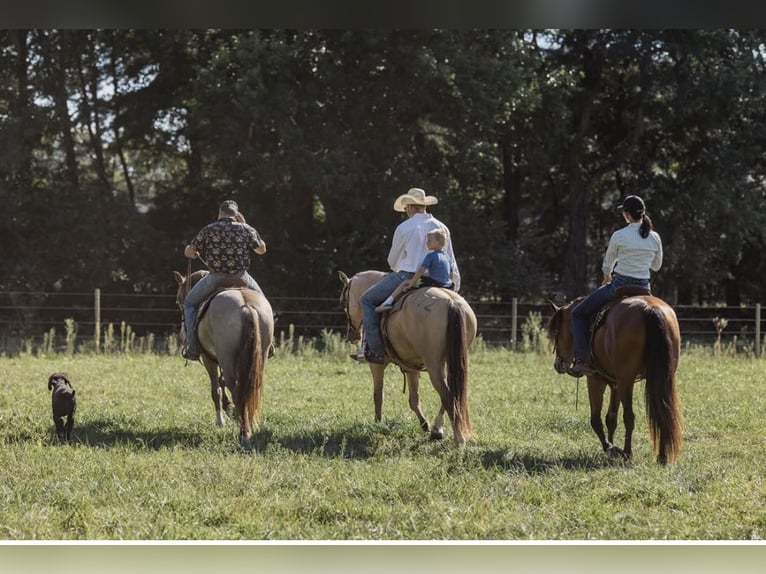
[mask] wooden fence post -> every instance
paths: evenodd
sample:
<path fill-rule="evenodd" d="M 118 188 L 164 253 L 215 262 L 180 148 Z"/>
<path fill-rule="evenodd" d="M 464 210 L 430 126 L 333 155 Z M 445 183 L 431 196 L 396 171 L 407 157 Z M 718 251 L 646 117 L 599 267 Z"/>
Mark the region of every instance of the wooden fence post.
<path fill-rule="evenodd" d="M 100 347 L 100 332 L 101 312 L 101 308 L 100 289 L 95 287 L 94 294 L 94 340 L 95 350 L 98 354 Z"/>
<path fill-rule="evenodd" d="M 514 351 L 516 350 L 517 333 L 517 322 L 518 318 L 517 311 L 517 306 L 518 300 L 515 296 L 512 300 L 512 309 L 511 332 L 511 350 Z"/>
<path fill-rule="evenodd" d="M 761 312 L 761 307 L 760 303 L 756 303 L 755 328 L 755 353 L 756 357 L 760 357 L 761 353 L 761 339 L 760 334 Z"/>

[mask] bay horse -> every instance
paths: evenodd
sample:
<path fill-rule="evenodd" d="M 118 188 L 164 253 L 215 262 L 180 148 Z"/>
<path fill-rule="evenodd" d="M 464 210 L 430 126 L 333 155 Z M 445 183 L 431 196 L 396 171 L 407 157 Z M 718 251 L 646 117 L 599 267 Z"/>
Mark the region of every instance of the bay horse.
<path fill-rule="evenodd" d="M 216 424 L 220 427 L 224 425 L 224 412 L 235 415 L 240 427 L 240 445 L 244 448 L 249 448 L 253 430 L 259 423 L 264 374 L 269 349 L 273 339 L 274 322 L 271 305 L 263 294 L 249 289 L 239 287 L 226 289 L 214 293 L 208 301 L 206 310 L 198 320 L 198 340 L 202 361 L 210 379 L 211 393 L 216 412 Z M 183 313 L 183 302 L 190 288 L 209 271 L 196 271 L 188 278 L 174 271 L 178 287 L 176 301 Z M 182 323 L 181 334 L 185 339 L 185 329 Z M 227 388 L 234 402 L 227 397 Z"/>
<path fill-rule="evenodd" d="M 443 419 L 446 411 L 451 423 L 455 445 L 463 445 L 471 437 L 472 431 L 468 409 L 468 350 L 476 334 L 477 324 L 475 314 L 463 297 L 453 291 L 436 287 L 415 289 L 402 297 L 388 314 L 386 327 L 382 332 L 386 349 L 385 364 L 369 364 L 373 382 L 373 393 L 376 423 L 382 420 L 384 371 L 388 363 L 394 363 L 403 371 L 409 392 L 409 406 L 415 413 L 423 430 L 430 433 L 432 439 L 443 439 Z M 368 270 L 356 274 L 350 278 L 344 272 L 338 272 L 343 286 L 340 299 L 347 316 L 347 340 L 358 344 L 362 337 L 362 315 L 360 296 L 385 275 L 382 271 Z M 419 394 L 420 371 L 427 371 L 432 384 L 440 398 L 440 409 L 431 427 L 422 412 Z"/>
<path fill-rule="evenodd" d="M 659 464 L 673 462 L 680 454 L 682 444 L 680 407 L 676 386 L 676 372 L 680 355 L 680 334 L 677 318 L 673 309 L 661 299 L 650 295 L 637 295 L 620 298 L 619 288 L 617 297 L 613 299 L 602 321 L 598 321 L 591 342 L 593 366 L 596 372 L 587 376 L 587 386 L 590 405 L 590 425 L 600 440 L 603 450 L 612 458 L 630 459 L 632 455 L 632 434 L 634 429 L 633 390 L 635 381 L 645 379 L 645 402 L 650 438 Z M 574 354 L 571 313 L 581 297 L 560 308 L 548 300 L 553 312 L 548 327 L 548 336 L 554 347 L 554 368 L 560 374 L 566 374 Z M 623 408 L 623 422 L 625 429 L 624 447 L 620 449 L 613 443 L 620 404 Z M 610 386 L 610 398 L 606 415 L 607 437 L 600 418 L 606 386 Z"/>

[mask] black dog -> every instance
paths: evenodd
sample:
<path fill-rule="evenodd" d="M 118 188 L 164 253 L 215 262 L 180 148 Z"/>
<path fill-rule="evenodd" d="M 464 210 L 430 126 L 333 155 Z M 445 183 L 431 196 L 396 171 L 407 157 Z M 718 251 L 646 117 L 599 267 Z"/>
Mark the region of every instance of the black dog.
<path fill-rule="evenodd" d="M 74 418 L 77 406 L 77 401 L 75 395 L 75 390 L 70 383 L 68 374 L 63 372 L 57 372 L 50 375 L 48 382 L 48 389 L 52 391 L 52 409 L 53 417 L 59 442 L 71 442 L 71 433 L 74 423 Z M 65 426 L 63 418 L 68 417 Z"/>

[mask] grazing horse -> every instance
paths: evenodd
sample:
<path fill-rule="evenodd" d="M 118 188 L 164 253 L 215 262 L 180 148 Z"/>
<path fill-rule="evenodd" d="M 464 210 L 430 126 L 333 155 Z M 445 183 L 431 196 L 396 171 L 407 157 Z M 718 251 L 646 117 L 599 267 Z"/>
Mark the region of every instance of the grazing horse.
<path fill-rule="evenodd" d="M 216 410 L 216 421 L 218 426 L 224 426 L 223 412 L 235 413 L 240 426 L 240 443 L 243 448 L 249 448 L 254 426 L 257 430 L 259 418 L 265 366 L 273 336 L 274 325 L 272 308 L 264 295 L 256 291 L 242 288 L 228 288 L 213 294 L 207 303 L 207 307 L 198 320 L 198 339 L 203 363 L 210 378 L 212 399 Z M 179 286 L 176 299 L 178 305 L 183 311 L 183 301 L 190 288 L 209 272 L 197 271 L 190 275 L 190 281 L 178 272 L 174 272 Z M 233 406 L 226 395 L 227 388 L 233 400 Z M 182 324 L 181 333 L 185 338 L 185 330 Z"/>
<path fill-rule="evenodd" d="M 619 289 L 617 298 L 613 301 L 602 320 L 597 320 L 591 346 L 595 373 L 586 376 L 590 408 L 590 423 L 604 450 L 612 458 L 630 459 L 632 454 L 632 433 L 634 428 L 633 393 L 634 382 L 645 378 L 645 404 L 650 436 L 658 464 L 673 462 L 680 454 L 682 441 L 680 412 L 676 386 L 676 374 L 680 353 L 680 335 L 676 314 L 668 304 L 659 298 L 647 295 L 619 298 Z M 548 336 L 553 344 L 555 356 L 554 367 L 559 374 L 566 374 L 573 357 L 573 341 L 571 319 L 571 310 L 583 298 L 579 298 L 562 308 L 549 301 L 554 313 L 548 325 Z M 614 437 L 620 404 L 623 408 L 623 423 L 625 427 L 625 440 L 623 450 L 614 445 Z M 605 419 L 608 433 L 606 437 L 600 417 L 606 386 L 612 391 Z"/>
<path fill-rule="evenodd" d="M 403 370 L 409 391 L 409 406 L 415 413 L 423 430 L 430 433 L 431 439 L 443 438 L 443 418 L 446 411 L 452 425 L 454 441 L 458 445 L 463 445 L 472 433 L 468 410 L 468 349 L 476 334 L 476 317 L 470 306 L 459 294 L 443 288 L 431 287 L 414 290 L 399 300 L 383 321 L 387 323 L 382 331 L 386 348 L 386 364 L 369 364 L 374 384 L 375 421 L 380 422 L 382 417 L 384 371 L 387 363 L 392 362 Z M 359 299 L 364 292 L 383 277 L 384 272 L 367 270 L 348 278 L 343 272 L 339 272 L 343 287 L 340 299 L 347 316 L 347 340 L 358 343 L 362 335 L 362 313 Z M 441 407 L 431 427 L 421 409 L 419 393 L 419 377 L 422 370 L 428 371 L 431 382 L 441 399 Z"/>

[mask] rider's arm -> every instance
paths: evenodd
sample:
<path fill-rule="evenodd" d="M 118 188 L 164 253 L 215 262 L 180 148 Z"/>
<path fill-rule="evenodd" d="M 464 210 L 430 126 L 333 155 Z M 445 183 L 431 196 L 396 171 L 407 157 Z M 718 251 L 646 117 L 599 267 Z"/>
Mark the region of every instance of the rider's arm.
<path fill-rule="evenodd" d="M 418 280 L 422 277 L 426 270 L 426 266 L 420 266 L 413 276 L 409 281 L 408 288 L 410 289 L 414 288 Z"/>

